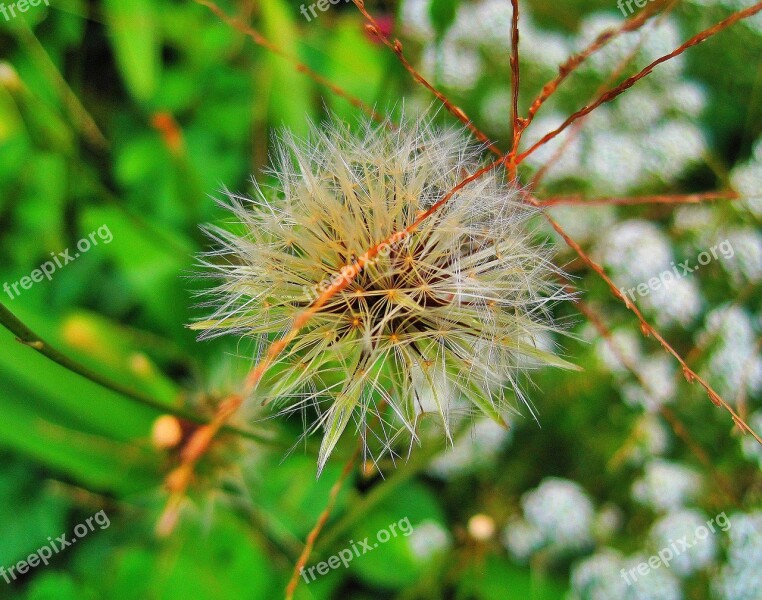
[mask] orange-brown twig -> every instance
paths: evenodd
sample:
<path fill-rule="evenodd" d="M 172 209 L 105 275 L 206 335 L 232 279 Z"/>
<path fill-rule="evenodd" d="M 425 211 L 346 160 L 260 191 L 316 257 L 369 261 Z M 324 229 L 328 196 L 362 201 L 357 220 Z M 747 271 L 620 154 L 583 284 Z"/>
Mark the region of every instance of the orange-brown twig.
<path fill-rule="evenodd" d="M 585 302 L 577 301 L 577 307 L 593 325 L 606 342 L 620 363 L 631 373 L 647 393 L 654 394 L 651 386 L 646 382 L 634 363 L 622 351 L 613 339 L 610 330 L 597 313 L 590 308 Z M 714 469 L 707 453 L 690 435 L 687 430 L 671 411 L 666 411 L 670 414 L 665 416 L 675 432 L 687 445 L 702 464 L 709 468 Z M 660 411 L 664 414 L 661 409 L 667 407 L 660 407 Z"/>
<path fill-rule="evenodd" d="M 519 45 L 519 7 L 518 0 L 511 0 L 512 10 L 511 43 L 511 52 L 510 61 L 511 71 L 512 105 L 512 120 L 513 138 L 512 147 L 507 162 L 507 166 L 511 180 L 516 179 L 516 164 L 515 159 L 524 129 L 528 126 L 529 121 L 519 116 L 518 109 L 518 105 L 520 82 Z"/>
<path fill-rule="evenodd" d="M 614 296 L 624 302 L 626 307 L 634 313 L 639 322 L 642 333 L 646 336 L 651 335 L 659 342 L 661 346 L 679 362 L 686 380 L 690 382 L 698 382 L 706 391 L 711 401 L 717 406 L 722 407 L 730 413 L 734 421 L 741 431 L 750 433 L 762 446 L 762 440 L 735 411 L 706 381 L 690 368 L 683 358 L 645 318 L 638 308 L 625 296 L 608 276 L 600 265 L 595 262 L 561 227 L 552 217 L 545 212 L 545 217 L 554 229 L 587 265 L 603 279 Z M 530 197 L 529 202 L 539 207 L 540 203 L 535 199 Z"/>
<path fill-rule="evenodd" d="M 636 16 L 627 20 L 619 27 L 607 29 L 597 36 L 588 46 L 578 53 L 570 56 L 559 68 L 559 74 L 553 79 L 545 84 L 539 94 L 531 104 L 527 117 L 527 126 L 531 123 L 541 107 L 568 77 L 576 69 L 596 52 L 603 48 L 618 35 L 635 31 L 644 25 L 659 7 L 658 5 L 650 5 Z"/>
<path fill-rule="evenodd" d="M 529 189 L 534 190 L 538 188 L 540 182 L 551 167 L 569 147 L 580 132 L 584 123 L 584 117 L 575 123 L 571 130 L 570 134 L 554 152 L 544 165 L 539 169 L 530 182 Z M 640 38 L 633 48 L 626 56 L 621 59 L 619 63 L 609 75 L 606 80 L 595 92 L 590 101 L 592 101 L 606 90 L 608 86 L 614 82 L 637 55 L 640 51 L 645 41 L 645 33 L 641 32 Z M 676 6 L 677 0 L 673 0 L 654 22 L 658 24 L 669 15 L 672 10 Z"/>
<path fill-rule="evenodd" d="M 156 531 L 159 536 L 167 536 L 174 528 L 177 521 L 182 503 L 193 477 L 195 466 L 208 449 L 211 442 L 232 415 L 236 412 L 243 402 L 243 396 L 234 394 L 224 399 L 220 404 L 212 421 L 196 429 L 182 450 L 180 455 L 181 463 L 166 477 L 165 484 L 170 493 L 170 496 L 164 510 L 157 523 Z"/>
<path fill-rule="evenodd" d="M 296 563 L 291 577 L 286 588 L 285 595 L 285 600 L 292 600 L 295 591 L 298 585 L 300 575 L 308 560 L 312 552 L 316 540 L 328 519 L 337 499 L 339 493 L 345 480 L 351 472 L 363 445 L 359 443 L 356 449 L 350 458 L 345 464 L 341 474 L 330 490 L 327 504 L 321 513 L 316 523 L 307 536 L 305 545 Z"/>
<path fill-rule="evenodd" d="M 561 205 L 587 206 L 592 205 L 630 205 L 653 204 L 693 204 L 711 201 L 726 200 L 736 200 L 741 198 L 740 194 L 732 190 L 726 191 L 715 191 L 687 194 L 674 194 L 654 195 L 635 197 L 607 197 L 586 199 L 580 196 L 555 197 L 539 201 L 540 205 L 546 207 Z"/>
<path fill-rule="evenodd" d="M 400 62 L 415 80 L 431 92 L 442 104 L 446 109 L 463 123 L 478 139 L 484 143 L 490 151 L 497 155 L 502 155 L 501 151 L 490 141 L 487 135 L 477 128 L 463 110 L 450 102 L 448 98 L 424 78 L 404 56 L 402 44 L 397 38 L 392 42 L 383 33 L 378 23 L 365 8 L 363 0 L 352 0 L 368 22 L 366 29 L 386 46 L 394 52 Z"/>
<path fill-rule="evenodd" d="M 715 25 L 697 34 L 673 51 L 656 59 L 636 74 L 628 78 L 616 87 L 605 92 L 591 104 L 584 107 L 570 116 L 557 128 L 546 135 L 516 158 L 516 163 L 520 164 L 524 159 L 550 140 L 554 138 L 579 119 L 585 116 L 602 104 L 612 101 L 631 87 L 638 81 L 651 73 L 656 66 L 678 56 L 687 50 L 741 20 L 752 16 L 762 10 L 762 1 L 753 6 L 737 12 Z"/>

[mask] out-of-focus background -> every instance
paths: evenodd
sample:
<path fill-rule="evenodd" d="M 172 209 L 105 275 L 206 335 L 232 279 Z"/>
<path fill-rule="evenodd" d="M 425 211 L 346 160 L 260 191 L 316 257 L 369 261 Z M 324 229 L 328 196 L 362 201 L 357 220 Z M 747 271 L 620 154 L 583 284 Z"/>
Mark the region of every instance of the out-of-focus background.
<path fill-rule="evenodd" d="M 264 182 L 272 133 L 283 126 L 301 134 L 329 111 L 353 123 L 362 110 L 303 73 L 287 55 L 383 114 L 426 109 L 435 100 L 366 29 L 353 3 L 221 0 L 214 6 L 236 22 L 228 23 L 202 2 L 162 0 L 3 0 L 0 14 L 0 303 L 51 346 L 124 390 L 112 391 L 47 359 L 5 329 L 0 334 L 0 599 L 268 599 L 281 597 L 294 563 L 355 443 L 347 435 L 317 481 L 315 439 L 286 453 L 303 429 L 300 422 L 251 417 L 250 427 L 276 441 L 265 445 L 228 433 L 202 463 L 180 523 L 168 539 L 157 539 L 153 529 L 166 497 L 161 484 L 178 457 L 157 447 L 156 418 L 177 411 L 208 417 L 217 399 L 237 386 L 252 361 L 249 347 L 233 339 L 197 342 L 185 325 L 200 314 L 194 295 L 209 283 L 193 279 L 194 254 L 210 247 L 198 225 L 225 219 L 214 200 L 223 186 L 246 193 L 252 174 Z M 512 418 L 509 431 L 477 419 L 446 451 L 440 439 L 425 439 L 406 462 L 351 474 L 307 565 L 312 567 L 345 549 L 358 549 L 350 563 L 300 583 L 297 599 L 685 599 L 759 600 L 762 596 L 762 449 L 733 423 L 651 338 L 643 338 L 636 319 L 540 218 L 538 237 L 555 239 L 559 262 L 573 275 L 585 307 L 564 309 L 574 337 L 554 340 L 583 372 L 540 370 L 532 377 L 539 424 L 526 414 Z M 762 432 L 762 358 L 760 354 L 762 271 L 762 14 L 755 15 L 661 66 L 618 99 L 527 159 L 518 172 L 542 200 L 578 194 L 582 201 L 549 209 L 575 240 L 604 266 L 618 286 L 635 289 L 634 301 L 681 355 L 758 432 Z M 525 137 L 528 146 L 612 84 L 679 46 L 684 40 L 754 2 L 743 0 L 686 0 L 643 7 L 613 0 L 521 0 L 521 112 L 568 56 L 638 11 L 658 9 L 646 26 L 617 38 L 583 64 L 541 110 Z M 507 0 L 404 0 L 366 5 L 388 36 L 399 38 L 411 63 L 505 150 L 511 137 L 509 68 L 511 3 Z M 712 192 L 734 190 L 742 197 L 692 203 L 584 204 L 584 199 Z M 681 273 L 669 287 L 637 287 L 667 271 Z M 364 554 L 357 543 L 367 537 L 379 545 Z M 254 28 L 273 48 L 253 43 Z M 445 110 L 436 120 L 458 124 Z M 701 269 L 672 271 L 680 262 Z"/>

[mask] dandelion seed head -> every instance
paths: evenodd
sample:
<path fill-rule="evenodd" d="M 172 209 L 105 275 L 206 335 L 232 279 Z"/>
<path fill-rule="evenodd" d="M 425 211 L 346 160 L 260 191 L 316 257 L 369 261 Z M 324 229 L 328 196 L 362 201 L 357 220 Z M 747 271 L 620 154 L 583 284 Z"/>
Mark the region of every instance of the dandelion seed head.
<path fill-rule="evenodd" d="M 559 271 L 552 263 L 550 250 L 533 242 L 528 221 L 537 213 L 521 201 L 521 195 L 493 170 L 459 191 L 433 215 L 417 224 L 419 217 L 466 176 L 480 168 L 479 147 L 473 147 L 460 130 L 437 130 L 425 117 L 399 127 L 363 122 L 359 135 L 337 121 L 313 129 L 304 141 L 284 133 L 279 140 L 271 189 L 255 184 L 254 198 L 228 193 L 223 205 L 233 213 L 240 233 L 217 227 L 207 229 L 217 248 L 199 258 L 205 275 L 220 281 L 204 304 L 213 308 L 210 317 L 193 325 L 205 337 L 227 334 L 257 338 L 263 350 L 288 331 L 298 330 L 259 385 L 256 395 L 285 414 L 302 413 L 308 434 L 322 430 L 324 435 L 318 462 L 320 470 L 350 422 L 370 450 L 385 454 L 402 434 L 415 441 L 417 422 L 431 412 L 442 422 L 448 439 L 451 419 L 464 405 L 501 424 L 517 403 L 533 409 L 521 383 L 525 372 L 542 364 L 569 365 L 537 344 L 543 332 L 559 330 L 551 316 L 552 303 L 570 298 L 557 282 Z"/>

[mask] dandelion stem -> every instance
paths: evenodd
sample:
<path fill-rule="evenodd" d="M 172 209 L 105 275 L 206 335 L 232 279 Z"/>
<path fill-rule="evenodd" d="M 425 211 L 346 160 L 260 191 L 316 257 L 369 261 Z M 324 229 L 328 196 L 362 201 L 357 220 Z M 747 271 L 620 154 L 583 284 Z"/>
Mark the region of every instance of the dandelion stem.
<path fill-rule="evenodd" d="M 285 600 L 292 600 L 296 589 L 298 585 L 302 569 L 305 567 L 314 547 L 316 540 L 326 523 L 335 505 L 339 493 L 346 479 L 352 471 L 359 455 L 362 449 L 362 441 L 360 441 L 357 446 L 351 457 L 347 460 L 341 473 L 329 492 L 328 500 L 326 505 L 312 529 L 307 536 L 305 545 L 294 567 L 292 575 L 285 591 Z"/>

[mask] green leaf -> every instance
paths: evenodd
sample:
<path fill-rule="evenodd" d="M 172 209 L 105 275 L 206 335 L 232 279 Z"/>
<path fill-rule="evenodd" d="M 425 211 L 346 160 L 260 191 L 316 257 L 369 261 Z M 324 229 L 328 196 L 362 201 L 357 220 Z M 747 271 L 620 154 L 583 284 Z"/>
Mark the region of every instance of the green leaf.
<path fill-rule="evenodd" d="M 454 21 L 457 13 L 458 0 L 432 0 L 429 9 L 430 18 L 438 39 L 441 39 Z"/>
<path fill-rule="evenodd" d="M 367 583 L 387 588 L 391 587 L 400 588 L 414 585 L 426 570 L 433 565 L 436 554 L 425 556 L 417 555 L 411 542 L 417 527 L 433 524 L 445 528 L 443 512 L 436 498 L 431 491 L 418 484 L 409 484 L 401 487 L 370 514 L 352 531 L 351 540 L 358 541 L 366 539 L 373 549 L 353 559 L 349 568 Z"/>
<path fill-rule="evenodd" d="M 505 598 L 520 598 L 528 600 L 557 600 L 566 596 L 566 589 L 555 581 L 508 563 L 506 559 L 491 555 L 483 562 L 472 564 L 460 580 L 460 594 L 464 597 L 472 598 L 476 600 L 505 600 Z"/>
<path fill-rule="evenodd" d="M 144 102 L 151 98 L 157 87 L 161 66 L 161 44 L 153 2 L 149 0 L 104 0 L 103 7 L 109 32 L 112 38 L 112 45 L 121 75 L 130 93 L 138 100 Z"/>
<path fill-rule="evenodd" d="M 269 109 L 273 125 L 277 127 L 286 126 L 294 133 L 302 135 L 308 131 L 308 118 L 312 116 L 312 86 L 309 79 L 297 71 L 294 65 L 283 57 L 268 52 L 266 59 L 272 72 Z M 265 36 L 272 40 L 277 40 L 277 44 L 289 55 L 299 57 L 298 46 L 299 35 L 291 12 L 282 0 L 269 0 L 260 4 Z"/>

